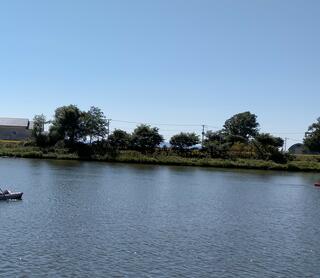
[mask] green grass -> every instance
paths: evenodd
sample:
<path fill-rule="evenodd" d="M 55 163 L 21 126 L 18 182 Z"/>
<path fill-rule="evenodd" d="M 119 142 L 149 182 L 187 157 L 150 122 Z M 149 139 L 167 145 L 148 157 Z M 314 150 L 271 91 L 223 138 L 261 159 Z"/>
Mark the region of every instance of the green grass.
<path fill-rule="evenodd" d="M 296 161 L 301 161 L 316 162 L 320 162 L 320 155 L 310 155 L 304 154 L 302 155 L 296 155 L 295 158 Z"/>
<path fill-rule="evenodd" d="M 114 160 L 116 162 L 137 163 L 146 164 L 169 165 L 186 166 L 208 167 L 225 168 L 252 169 L 272 170 L 293 171 L 320 171 L 320 163 L 315 162 L 301 161 L 292 161 L 286 164 L 279 164 L 271 161 L 267 161 L 250 159 L 220 159 L 198 158 L 185 158 L 177 156 L 164 156 L 160 155 L 156 156 L 149 156 L 143 155 L 138 153 L 134 155 L 123 153 Z"/>
<path fill-rule="evenodd" d="M 278 164 L 271 161 L 267 161 L 252 159 L 221 159 L 199 158 L 188 158 L 179 156 L 175 154 L 161 154 L 147 155 L 134 151 L 122 151 L 116 156 L 105 155 L 105 156 L 80 157 L 75 153 L 69 153 L 67 149 L 55 149 L 53 148 L 44 150 L 34 146 L 30 146 L 21 142 L 16 142 L 0 141 L 0 156 L 5 157 L 31 158 L 44 159 L 82 160 L 103 161 L 108 162 L 131 163 L 142 164 L 165 165 L 188 166 L 206 167 L 227 168 L 250 169 L 272 170 L 291 171 L 306 171 L 320 172 L 320 156 L 312 155 L 300 155 L 295 157 L 293 161 L 291 161 L 286 164 Z"/>

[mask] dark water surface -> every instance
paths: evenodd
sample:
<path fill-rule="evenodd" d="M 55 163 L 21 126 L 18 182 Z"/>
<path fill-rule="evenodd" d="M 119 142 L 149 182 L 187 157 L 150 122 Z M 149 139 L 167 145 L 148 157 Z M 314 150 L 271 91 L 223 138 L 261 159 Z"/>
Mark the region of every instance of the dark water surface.
<path fill-rule="evenodd" d="M 313 186 L 315 180 L 320 179 L 320 175 L 312 174 L 223 170 L 192 168 L 58 161 L 11 159 L 1 158 L 0 163 L 0 184 L 25 192 L 24 200 L 16 202 L 0 201 L 0 277 L 320 277 L 320 189 Z"/>

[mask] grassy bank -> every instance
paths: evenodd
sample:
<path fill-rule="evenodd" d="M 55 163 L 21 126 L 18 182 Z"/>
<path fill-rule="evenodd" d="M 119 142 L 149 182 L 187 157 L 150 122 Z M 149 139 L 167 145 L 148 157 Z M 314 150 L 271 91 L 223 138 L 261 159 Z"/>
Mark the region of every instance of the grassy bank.
<path fill-rule="evenodd" d="M 113 162 L 130 163 L 142 164 L 165 165 L 188 166 L 206 167 L 227 168 L 250 169 L 272 170 L 291 171 L 320 172 L 320 156 L 301 155 L 294 158 L 294 160 L 284 164 L 280 164 L 269 161 L 250 159 L 222 159 L 200 158 L 188 158 L 175 155 L 156 154 L 152 155 L 146 155 L 133 151 L 125 151 L 121 152 L 116 156 L 104 155 L 106 156 L 101 156 L 81 157 L 75 153 L 71 153 L 66 149 L 53 149 L 43 150 L 37 147 L 31 146 L 27 146 L 22 142 L 14 142 L 0 141 L 0 157 L 7 157 L 28 158 L 49 159 L 78 160 Z"/>

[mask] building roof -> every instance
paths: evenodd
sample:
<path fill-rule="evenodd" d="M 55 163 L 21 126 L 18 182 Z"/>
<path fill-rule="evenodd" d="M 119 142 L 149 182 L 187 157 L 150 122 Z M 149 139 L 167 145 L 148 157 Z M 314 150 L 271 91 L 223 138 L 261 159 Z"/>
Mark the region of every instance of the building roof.
<path fill-rule="evenodd" d="M 29 120 L 24 118 L 6 118 L 0 117 L 0 126 L 20 127 L 28 128 L 29 124 Z"/>

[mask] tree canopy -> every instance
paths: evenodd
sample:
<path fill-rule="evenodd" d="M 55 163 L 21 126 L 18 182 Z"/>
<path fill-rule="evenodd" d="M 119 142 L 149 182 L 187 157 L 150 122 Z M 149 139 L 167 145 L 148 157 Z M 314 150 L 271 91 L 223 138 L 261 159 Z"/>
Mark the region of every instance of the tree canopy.
<path fill-rule="evenodd" d="M 48 142 L 48 138 L 47 137 L 44 133 L 44 126 L 46 123 L 46 117 L 42 114 L 40 115 L 35 115 L 33 119 L 33 124 L 32 135 L 35 139 L 37 145 L 41 146 L 45 146 Z"/>
<path fill-rule="evenodd" d="M 32 135 L 36 138 L 40 136 L 43 132 L 44 130 L 44 126 L 46 122 L 46 117 L 42 114 L 40 115 L 35 115 L 33 119 L 33 124 Z"/>
<path fill-rule="evenodd" d="M 121 150 L 128 149 L 130 146 L 131 139 L 131 135 L 125 131 L 120 129 L 115 129 L 111 135 L 110 135 L 108 140 L 111 146 L 117 149 Z"/>
<path fill-rule="evenodd" d="M 56 139 L 61 139 L 68 140 L 72 145 L 79 139 L 84 137 L 83 122 L 83 114 L 77 106 L 73 105 L 69 105 L 60 107 L 55 110 L 54 121 L 53 119 L 52 125 L 50 129 L 50 133 L 55 136 Z"/>
<path fill-rule="evenodd" d="M 320 151 L 320 117 L 319 117 L 316 122 L 309 126 L 308 130 L 305 134 L 304 143 L 305 145 L 310 151 L 319 153 Z"/>
<path fill-rule="evenodd" d="M 159 129 L 156 127 L 152 127 L 148 125 L 142 124 L 138 126 L 137 126 L 132 135 L 132 140 L 131 140 L 133 148 L 138 150 L 145 151 L 152 151 L 164 141 L 163 136 L 159 134 Z"/>
<path fill-rule="evenodd" d="M 159 129 L 146 124 L 138 125 L 131 134 L 123 130 L 117 129 L 107 138 L 108 123 L 104 114 L 100 108 L 92 106 L 88 111 L 82 111 L 75 105 L 70 105 L 57 108 L 50 126 L 49 135 L 43 133 L 43 126 L 47 119 L 42 115 L 36 115 L 34 118 L 33 136 L 37 145 L 41 147 L 49 147 L 53 145 L 57 148 L 65 148 L 72 152 L 76 152 L 83 157 L 88 157 L 96 155 L 117 155 L 124 152 L 118 152 L 118 150 L 126 150 L 139 151 L 145 153 L 154 151 L 164 140 L 163 136 L 159 133 Z M 225 122 L 223 129 L 216 131 L 207 131 L 205 134 L 202 148 L 198 150 L 191 150 L 192 147 L 197 145 L 200 141 L 199 135 L 195 133 L 181 132 L 172 136 L 170 139 L 171 148 L 165 148 L 162 152 L 168 155 L 172 149 L 175 155 L 177 149 L 180 155 L 184 154 L 192 156 L 205 157 L 209 156 L 213 158 L 256 158 L 280 162 L 284 162 L 287 158 L 285 154 L 279 149 L 283 147 L 284 141 L 282 138 L 273 136 L 268 133 L 259 133 L 259 124 L 257 121 L 257 116 L 249 112 L 243 112 L 233 116 Z M 320 118 L 317 122 L 310 126 L 305 138 L 305 143 L 311 150 L 320 152 Z"/>
<path fill-rule="evenodd" d="M 60 140 L 66 140 L 73 145 L 78 142 L 85 142 L 89 136 L 90 143 L 95 140 L 99 140 L 105 138 L 107 131 L 107 121 L 105 116 L 103 112 L 97 107 L 92 106 L 88 111 L 81 111 L 77 106 L 73 105 L 69 105 L 60 107 L 55 110 L 55 114 L 50 128 L 49 137 L 52 142 L 56 142 Z"/>
<path fill-rule="evenodd" d="M 242 113 L 236 114 L 226 121 L 224 125 L 224 129 L 225 133 L 232 137 L 241 139 L 242 138 L 246 140 L 257 135 L 259 130 L 259 124 L 257 121 L 257 117 L 256 115 L 249 112 L 244 112 Z"/>
<path fill-rule="evenodd" d="M 229 148 L 230 148 L 230 144 L 228 140 L 228 138 L 226 134 L 223 130 L 221 130 L 214 132 L 210 130 L 206 132 L 203 146 L 205 151 L 209 152 L 209 153 L 212 158 L 215 157 L 225 157 Z"/>
<path fill-rule="evenodd" d="M 104 139 L 107 133 L 107 120 L 104 114 L 101 110 L 100 108 L 92 106 L 89 111 L 85 112 L 83 112 L 83 117 L 84 135 L 89 137 L 90 144 L 94 140 Z"/>
<path fill-rule="evenodd" d="M 170 142 L 171 145 L 175 148 L 180 150 L 184 150 L 188 149 L 193 146 L 197 145 L 200 141 L 199 136 L 194 133 L 186 133 L 182 132 L 180 133 L 175 135 L 171 137 Z"/>
<path fill-rule="evenodd" d="M 256 141 L 260 143 L 263 146 L 270 146 L 274 147 L 279 148 L 283 147 L 284 143 L 284 141 L 282 138 L 273 136 L 271 134 L 267 133 L 260 133 L 255 137 Z"/>
<path fill-rule="evenodd" d="M 284 140 L 282 138 L 273 136 L 271 134 L 267 133 L 260 133 L 262 134 L 258 134 L 252 142 L 256 148 L 258 152 L 258 156 L 260 159 L 271 160 L 272 160 L 279 163 L 285 163 L 287 160 L 286 156 L 278 148 L 282 148 L 284 144 Z"/>

